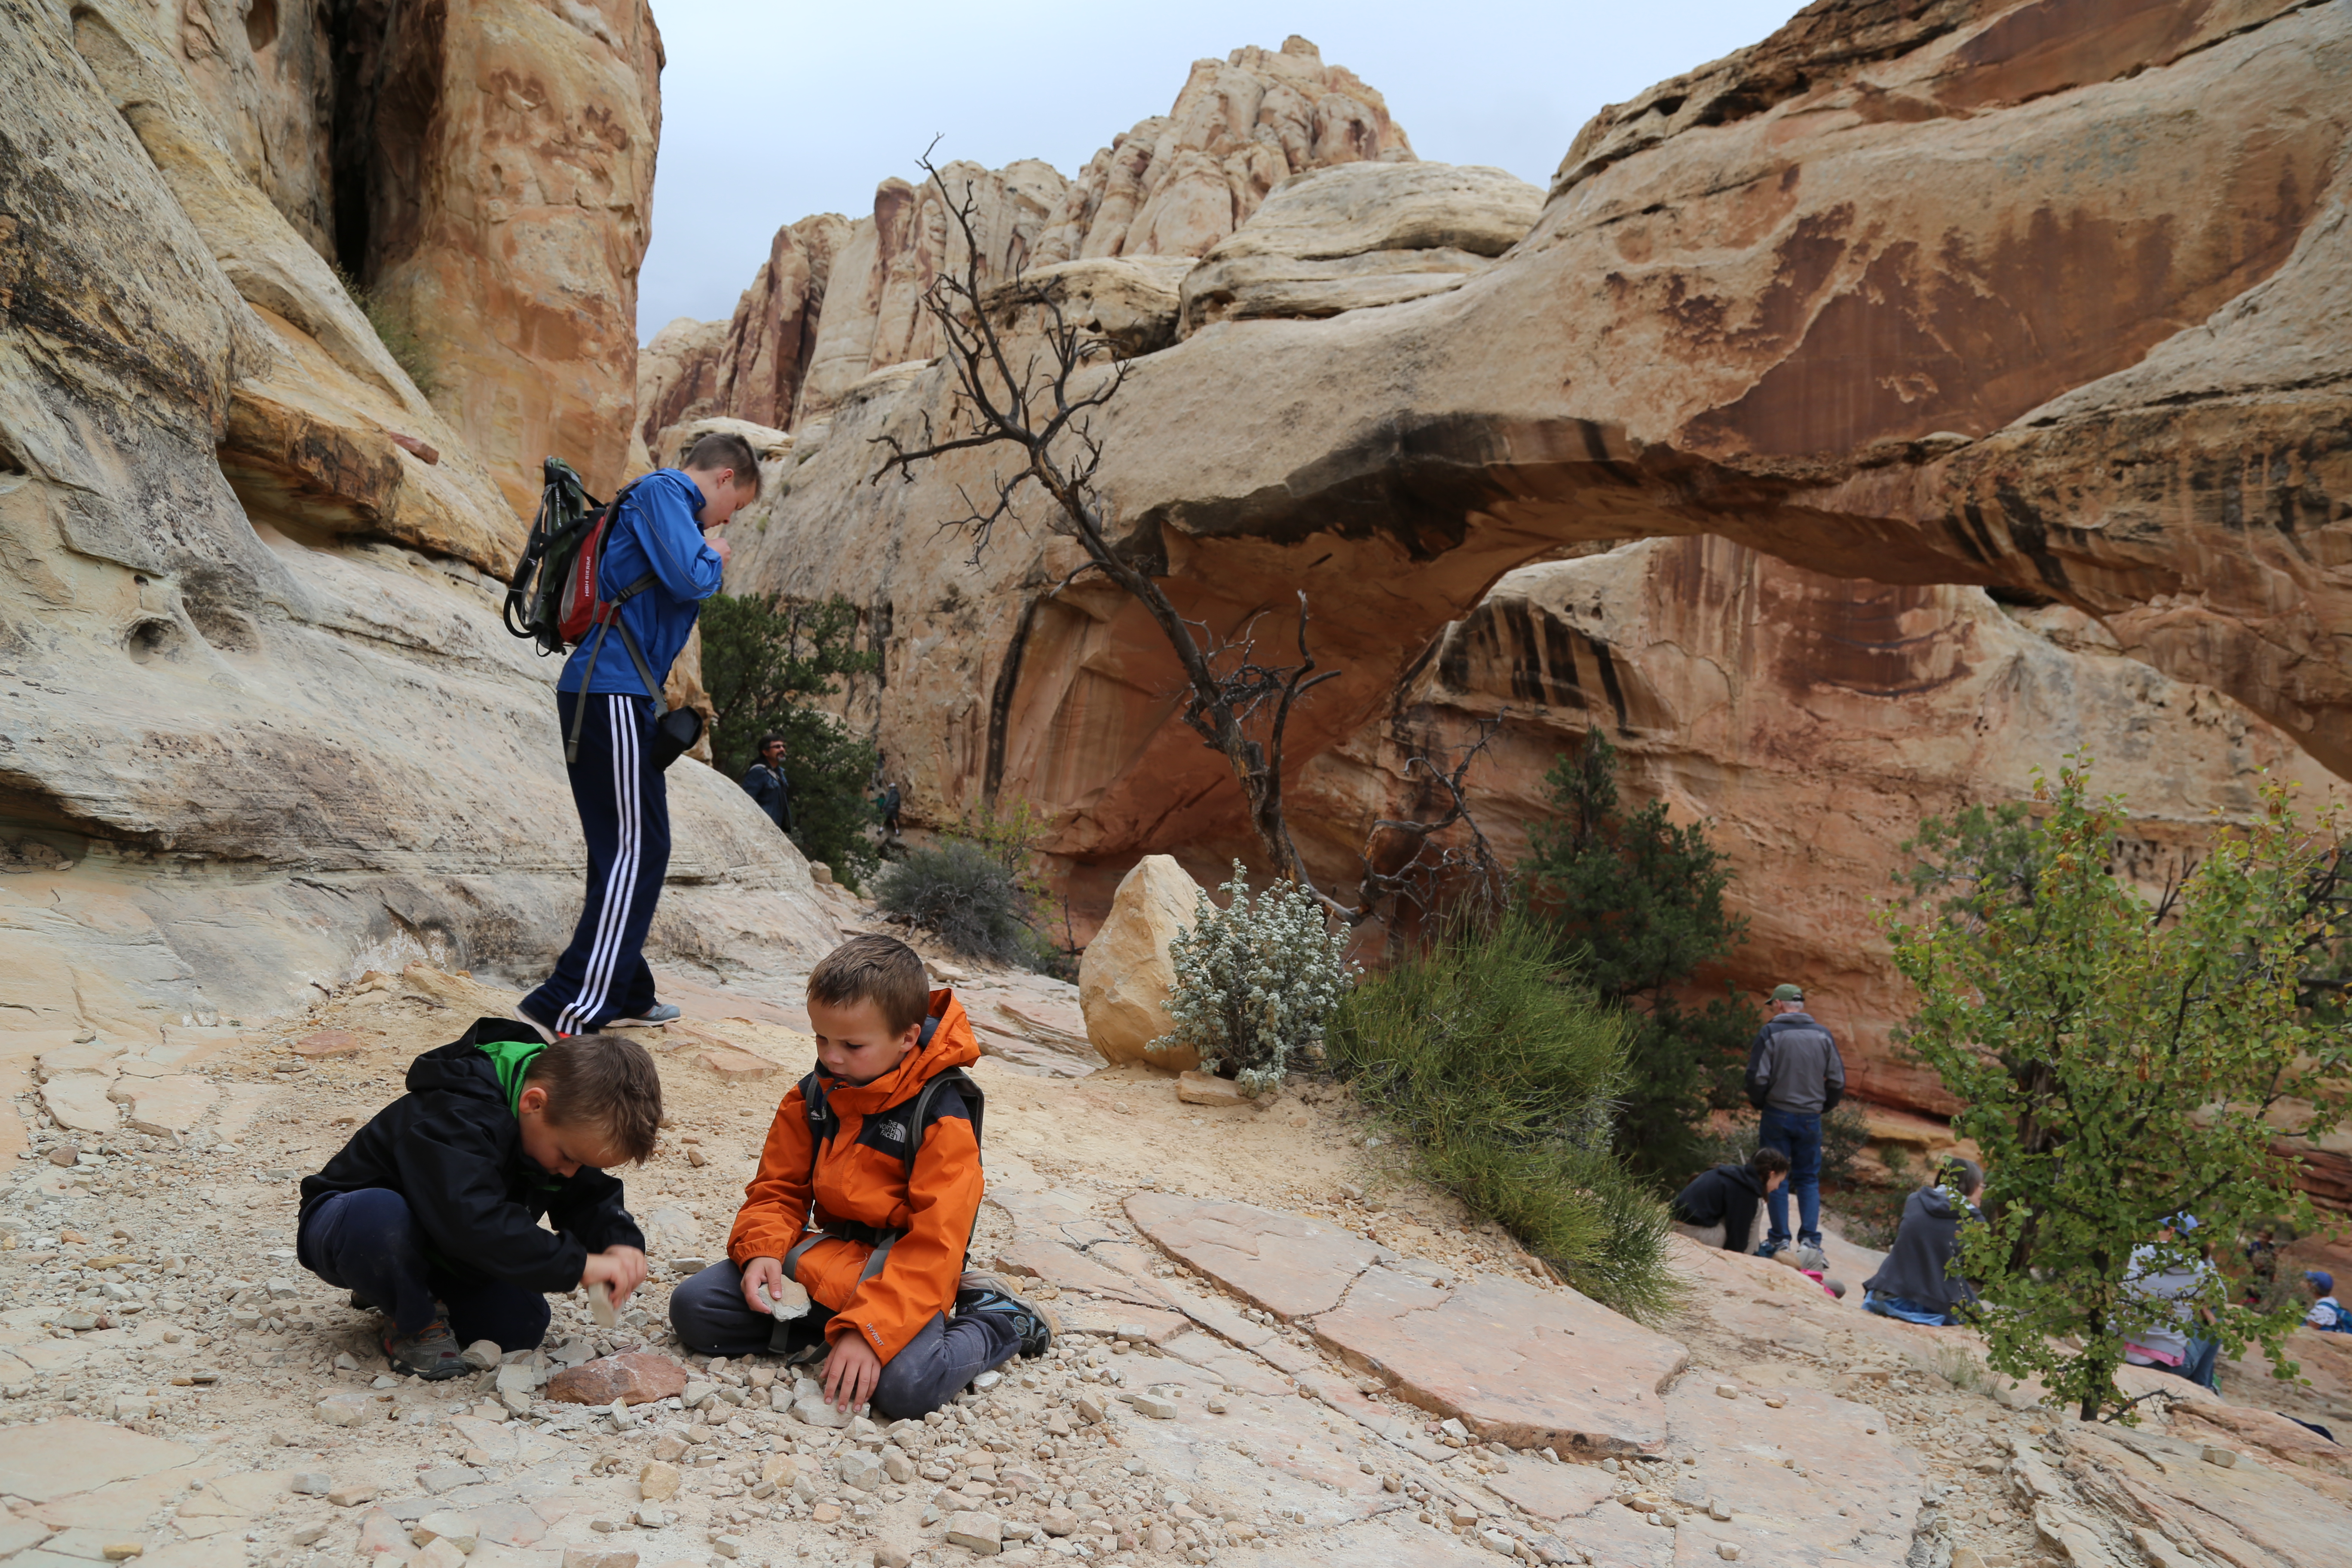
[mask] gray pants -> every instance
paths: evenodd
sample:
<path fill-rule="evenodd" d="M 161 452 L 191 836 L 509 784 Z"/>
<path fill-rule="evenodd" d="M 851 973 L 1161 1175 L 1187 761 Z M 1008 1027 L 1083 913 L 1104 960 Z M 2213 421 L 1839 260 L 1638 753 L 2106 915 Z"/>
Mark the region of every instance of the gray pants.
<path fill-rule="evenodd" d="M 938 1314 L 904 1347 L 885 1363 L 871 1399 L 875 1409 L 893 1419 L 917 1418 L 951 1401 L 973 1378 L 1012 1358 L 1021 1344 L 1017 1331 L 1003 1313 L 982 1311 L 951 1318 Z M 754 1311 L 742 1297 L 739 1267 L 721 1259 L 674 1288 L 670 1299 L 670 1321 L 682 1341 L 697 1353 L 733 1357 L 770 1352 L 776 1323 L 769 1315 Z M 794 1324 L 791 1345 L 816 1343 L 830 1312 L 814 1304 L 810 1315 Z"/>

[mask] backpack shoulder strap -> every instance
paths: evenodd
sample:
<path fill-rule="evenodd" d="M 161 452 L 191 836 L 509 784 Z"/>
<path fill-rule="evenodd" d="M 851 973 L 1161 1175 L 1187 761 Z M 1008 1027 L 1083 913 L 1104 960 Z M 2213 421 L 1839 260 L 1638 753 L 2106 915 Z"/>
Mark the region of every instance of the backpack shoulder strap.
<path fill-rule="evenodd" d="M 909 1134 L 903 1160 L 910 1176 L 933 1103 L 943 1091 L 954 1091 L 963 1102 L 976 1144 L 982 1141 L 985 1099 L 982 1086 L 960 1067 L 950 1067 L 931 1077 L 920 1087 L 914 1100 Z"/>
<path fill-rule="evenodd" d="M 817 1164 L 824 1145 L 832 1140 L 839 1126 L 838 1117 L 831 1110 L 823 1085 L 821 1073 L 813 1071 L 803 1079 L 798 1086 L 804 1100 L 804 1110 L 810 1131 L 812 1147 L 808 1177 L 813 1192 Z"/>

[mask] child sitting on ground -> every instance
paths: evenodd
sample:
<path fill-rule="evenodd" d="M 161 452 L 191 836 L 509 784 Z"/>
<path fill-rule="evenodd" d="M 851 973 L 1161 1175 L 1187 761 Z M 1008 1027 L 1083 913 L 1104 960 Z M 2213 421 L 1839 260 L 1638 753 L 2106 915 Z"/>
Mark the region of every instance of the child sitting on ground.
<path fill-rule="evenodd" d="M 807 982 L 807 1008 L 816 1038 L 818 1067 L 783 1098 L 731 1233 L 727 1257 L 674 1289 L 669 1311 L 679 1338 L 697 1352 L 733 1357 L 767 1351 L 799 1357 L 828 1344 L 823 1395 L 845 1412 L 868 1403 L 893 1418 L 919 1417 L 949 1402 L 977 1376 L 1017 1354 L 1037 1356 L 1049 1348 L 1055 1324 L 1043 1310 L 1009 1293 L 993 1277 L 963 1271 L 982 1192 L 979 1087 L 958 1069 L 978 1059 L 978 1041 L 951 991 L 930 992 L 920 957 L 895 938 L 869 934 L 850 939 L 819 963 Z M 771 1312 L 787 1277 L 804 1288 L 812 1304 L 803 1317 L 779 1323 Z"/>
<path fill-rule="evenodd" d="M 643 1235 L 622 1205 L 623 1186 L 605 1168 L 649 1155 L 662 1115 L 660 1081 L 644 1047 L 618 1036 L 582 1035 L 547 1045 L 527 1023 L 482 1018 L 458 1040 L 416 1058 L 405 1077 L 408 1093 L 375 1115 L 320 1173 L 302 1181 L 297 1257 L 304 1268 L 386 1316 L 378 1342 L 393 1370 L 436 1381 L 464 1373 L 463 1347 L 485 1338 L 511 1352 L 538 1346 L 551 1315 L 544 1295 L 602 1283 L 617 1306 L 646 1279 Z"/>
<path fill-rule="evenodd" d="M 1958 1326 L 1977 1298 L 1971 1283 L 1953 1271 L 1959 1251 L 1961 1224 L 1983 1220 L 1979 1205 L 1985 1184 L 1981 1168 L 1974 1162 L 1956 1155 L 1944 1158 L 1937 1182 L 1920 1187 L 1907 1196 L 1892 1248 L 1875 1273 L 1864 1282 L 1865 1310 L 1878 1315 L 1931 1326 Z"/>
<path fill-rule="evenodd" d="M 1754 1228 L 1766 1197 L 1785 1183 L 1791 1162 L 1782 1151 L 1759 1147 L 1745 1164 L 1719 1164 L 1696 1177 L 1674 1198 L 1671 1217 L 1687 1234 L 1727 1250 L 1744 1253 L 1755 1247 Z M 1718 1243 L 1712 1233 L 1718 1226 L 1723 1232 Z"/>

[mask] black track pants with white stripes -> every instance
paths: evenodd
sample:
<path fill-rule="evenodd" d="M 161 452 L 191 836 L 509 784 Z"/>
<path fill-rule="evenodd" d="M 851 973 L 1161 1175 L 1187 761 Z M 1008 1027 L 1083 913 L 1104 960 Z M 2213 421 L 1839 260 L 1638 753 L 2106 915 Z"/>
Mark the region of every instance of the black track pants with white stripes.
<path fill-rule="evenodd" d="M 574 933 L 550 978 L 521 1003 L 526 1016 L 562 1035 L 592 1033 L 611 1019 L 637 1016 L 656 1001 L 653 978 L 642 951 L 663 884 L 671 845 L 664 775 L 647 758 L 652 707 L 644 697 L 590 693 L 576 760 L 567 770 L 589 857 L 584 906 Z M 563 735 L 570 736 L 576 693 L 557 694 Z"/>

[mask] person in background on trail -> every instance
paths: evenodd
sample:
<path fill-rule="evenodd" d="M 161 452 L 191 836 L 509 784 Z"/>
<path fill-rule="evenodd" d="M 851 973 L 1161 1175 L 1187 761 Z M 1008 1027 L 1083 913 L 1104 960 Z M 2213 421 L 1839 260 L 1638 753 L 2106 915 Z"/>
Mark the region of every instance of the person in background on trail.
<path fill-rule="evenodd" d="M 1799 1226 L 1795 1240 L 1809 1268 L 1826 1268 L 1819 1225 L 1822 1116 L 1840 1102 L 1846 1084 L 1842 1059 L 1831 1033 L 1806 1012 L 1803 990 L 1791 983 L 1775 987 L 1771 996 L 1773 1014 L 1751 1043 L 1746 1075 L 1746 1093 L 1760 1112 L 1759 1143 L 1787 1155 L 1790 1168 L 1786 1187 L 1767 1196 L 1771 1226 L 1757 1255 L 1770 1258 L 1790 1245 L 1789 1194 L 1793 1191 L 1799 1204 Z"/>
<path fill-rule="evenodd" d="M 894 782 L 886 782 L 877 802 L 882 823 L 882 833 L 886 838 L 896 839 L 903 834 L 900 816 L 902 797 L 898 785 Z"/>
<path fill-rule="evenodd" d="M 2264 1226 L 2243 1247 L 2249 1273 L 2241 1300 L 2243 1305 L 2260 1306 L 2269 1300 L 2275 1284 L 2277 1256 L 2274 1227 Z"/>
<path fill-rule="evenodd" d="M 2304 1318 L 2305 1324 L 2322 1331 L 2352 1333 L 2352 1314 L 2335 1298 L 2333 1276 L 2326 1270 L 2310 1270 L 2304 1273 L 2303 1279 L 2315 1300 Z"/>
<path fill-rule="evenodd" d="M 1744 1252 L 1753 1244 L 1756 1223 L 1763 1200 L 1784 1184 L 1790 1164 L 1788 1156 L 1777 1149 L 1759 1148 L 1745 1164 L 1719 1164 L 1694 1178 L 1675 1197 L 1672 1206 L 1673 1219 L 1686 1229 L 1710 1231 L 1718 1225 L 1723 1228 L 1722 1249 Z"/>
<path fill-rule="evenodd" d="M 1012 1294 L 995 1276 L 964 1269 L 984 1186 L 979 1138 L 983 1110 L 977 1084 L 962 1072 L 981 1053 L 971 1022 L 951 990 L 931 991 L 922 960 L 907 944 L 884 935 L 859 935 L 836 947 L 811 971 L 805 1002 L 816 1041 L 817 1067 L 782 1100 L 722 1259 L 678 1285 L 670 1295 L 670 1319 L 680 1339 L 698 1354 L 732 1357 L 771 1352 L 793 1362 L 824 1352 L 823 1396 L 845 1413 L 868 1403 L 893 1419 L 920 1417 L 954 1399 L 974 1378 L 1016 1355 L 1036 1356 L 1050 1349 L 1056 1325 L 1047 1310 Z M 805 1314 L 780 1322 L 771 1314 L 788 1278 L 806 1290 Z"/>
<path fill-rule="evenodd" d="M 406 1093 L 372 1118 L 321 1170 L 300 1183 L 297 1260 L 331 1286 L 352 1290 L 352 1307 L 383 1314 L 377 1342 L 393 1370 L 436 1382 L 472 1373 L 462 1358 L 465 1346 L 487 1338 L 508 1352 L 538 1347 L 551 1316 L 544 1296 L 602 1284 L 617 1306 L 647 1277 L 643 1236 L 624 1206 L 624 1187 L 607 1170 L 651 1155 L 664 1111 L 659 1076 L 645 1047 L 621 1036 L 589 1035 L 546 1044 L 524 1023 L 484 1017 L 457 1040 L 415 1058 L 406 1074 Z"/>
<path fill-rule="evenodd" d="M 789 833 L 793 826 L 789 780 L 782 764 L 786 743 L 780 735 L 771 733 L 761 736 L 755 759 L 741 778 L 740 784 L 782 832 Z"/>
<path fill-rule="evenodd" d="M 1985 1184 L 1980 1168 L 1973 1162 L 1955 1156 L 1945 1159 L 1937 1183 L 1920 1187 L 1907 1197 L 1893 1246 L 1878 1270 L 1864 1283 L 1865 1310 L 1879 1315 L 1921 1324 L 1953 1326 L 1962 1322 L 1960 1310 L 1977 1300 L 1973 1287 L 1954 1271 L 1962 1222 L 1983 1220 L 1979 1205 Z"/>
<path fill-rule="evenodd" d="M 519 1011 L 550 1039 L 597 1031 L 611 1024 L 665 1025 L 680 1016 L 677 1006 L 660 1003 L 642 951 L 666 875 L 670 842 L 664 775 L 649 754 L 649 742 L 669 668 L 695 626 L 701 601 L 719 592 L 730 546 L 704 537 L 759 494 L 760 474 L 751 445 L 737 434 L 711 433 L 697 440 L 678 468 L 662 468 L 633 483 L 616 501 L 598 569 L 598 596 L 606 603 L 650 573 L 652 585 L 621 602 L 618 612 L 646 658 L 655 688 L 649 691 L 621 637 L 588 637 L 573 651 L 557 681 L 561 733 L 571 734 L 576 704 L 587 704 L 577 754 L 567 769 L 587 848 L 586 897 L 574 933 L 548 979 L 521 1001 Z"/>
<path fill-rule="evenodd" d="M 2179 1375 L 2210 1390 L 2214 1389 L 2219 1341 L 2196 1337 L 2188 1331 L 2212 1319 L 2210 1310 L 2199 1304 L 2181 1308 L 2202 1295 L 2212 1267 L 2201 1258 L 2192 1260 L 2178 1256 L 2199 1224 L 2193 1214 L 2177 1214 L 2159 1226 L 2154 1240 L 2133 1248 L 2126 1278 L 2126 1289 L 2144 1299 L 2168 1304 L 2158 1321 L 2128 1333 L 2123 1359 L 2129 1364 L 2153 1367 Z M 2159 1247 L 2172 1252 L 2171 1258 L 2158 1257 Z"/>

